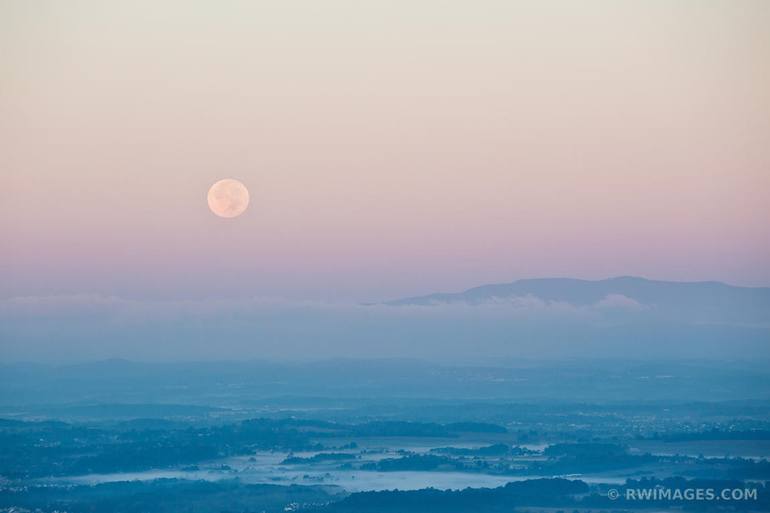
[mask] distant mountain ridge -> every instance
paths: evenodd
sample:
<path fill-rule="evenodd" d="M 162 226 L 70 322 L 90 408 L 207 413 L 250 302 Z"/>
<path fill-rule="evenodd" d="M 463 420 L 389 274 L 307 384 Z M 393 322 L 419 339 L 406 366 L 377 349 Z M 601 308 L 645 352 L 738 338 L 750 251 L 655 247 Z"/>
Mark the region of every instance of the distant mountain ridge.
<path fill-rule="evenodd" d="M 734 286 L 715 281 L 693 282 L 678 282 L 660 281 L 628 276 L 598 280 L 586 280 L 567 278 L 522 279 L 510 283 L 485 285 L 454 293 L 439 293 L 401 299 L 385 302 L 390 306 L 457 304 L 479 305 L 503 299 L 533 297 L 549 302 L 561 302 L 580 307 L 594 305 L 609 297 L 622 296 L 646 306 L 673 313 L 696 312 L 706 316 L 713 315 L 715 319 L 724 317 L 739 318 L 754 322 L 761 320 L 770 321 L 770 287 L 746 287 Z"/>

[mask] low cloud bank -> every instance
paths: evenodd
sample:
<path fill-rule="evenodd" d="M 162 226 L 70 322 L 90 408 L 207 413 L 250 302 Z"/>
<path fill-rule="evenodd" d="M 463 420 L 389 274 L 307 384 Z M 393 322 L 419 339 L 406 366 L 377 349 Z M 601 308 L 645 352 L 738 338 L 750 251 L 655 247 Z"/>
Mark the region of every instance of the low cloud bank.
<path fill-rule="evenodd" d="M 0 360 L 5 361 L 73 361 L 116 357 L 147 360 L 181 360 L 263 358 L 298 359 L 348 357 L 410 357 L 465 363 L 497 358 L 616 358 L 749 358 L 767 357 L 770 332 L 768 325 L 704 324 L 701 316 L 674 315 L 620 294 L 609 294 L 595 303 L 577 306 L 565 301 L 547 301 L 535 296 L 493 297 L 474 305 L 460 302 L 392 306 L 331 303 L 263 298 L 216 300 L 148 301 L 93 295 L 19 297 L 0 301 Z"/>

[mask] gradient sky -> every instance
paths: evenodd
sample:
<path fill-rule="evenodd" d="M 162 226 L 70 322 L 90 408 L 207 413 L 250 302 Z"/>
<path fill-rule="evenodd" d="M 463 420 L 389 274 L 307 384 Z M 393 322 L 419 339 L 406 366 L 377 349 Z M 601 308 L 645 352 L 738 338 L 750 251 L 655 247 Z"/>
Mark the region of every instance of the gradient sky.
<path fill-rule="evenodd" d="M 248 296 L 374 300 L 539 276 L 602 277 L 627 274 L 674 280 L 718 280 L 747 285 L 770 285 L 770 1 L 463 2 L 402 0 L 205 2 L 3 1 L 0 5 L 0 293 L 3 297 L 85 293 L 135 298 L 194 298 Z M 207 209 L 206 190 L 225 176 L 239 179 L 251 189 L 250 209 L 238 219 L 219 219 Z"/>

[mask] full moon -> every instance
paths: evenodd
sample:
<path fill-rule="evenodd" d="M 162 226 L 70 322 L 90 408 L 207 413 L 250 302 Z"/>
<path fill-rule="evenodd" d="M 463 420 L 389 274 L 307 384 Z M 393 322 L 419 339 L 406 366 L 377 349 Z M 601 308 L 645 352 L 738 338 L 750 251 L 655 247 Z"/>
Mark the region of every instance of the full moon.
<path fill-rule="evenodd" d="M 208 205 L 212 212 L 218 216 L 225 218 L 233 218 L 242 214 L 246 209 L 249 203 L 249 194 L 248 190 L 240 181 L 233 179 L 223 179 L 213 184 L 209 190 L 207 195 Z"/>

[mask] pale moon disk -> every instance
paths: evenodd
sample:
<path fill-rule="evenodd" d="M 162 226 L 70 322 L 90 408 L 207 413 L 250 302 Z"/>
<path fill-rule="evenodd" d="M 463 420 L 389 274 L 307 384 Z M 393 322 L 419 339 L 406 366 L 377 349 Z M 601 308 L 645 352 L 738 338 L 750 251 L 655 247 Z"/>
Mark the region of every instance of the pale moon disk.
<path fill-rule="evenodd" d="M 241 215 L 246 209 L 249 203 L 249 194 L 248 190 L 240 181 L 233 179 L 223 179 L 213 184 L 209 190 L 207 195 L 208 205 L 212 212 L 220 217 L 231 218 Z"/>

